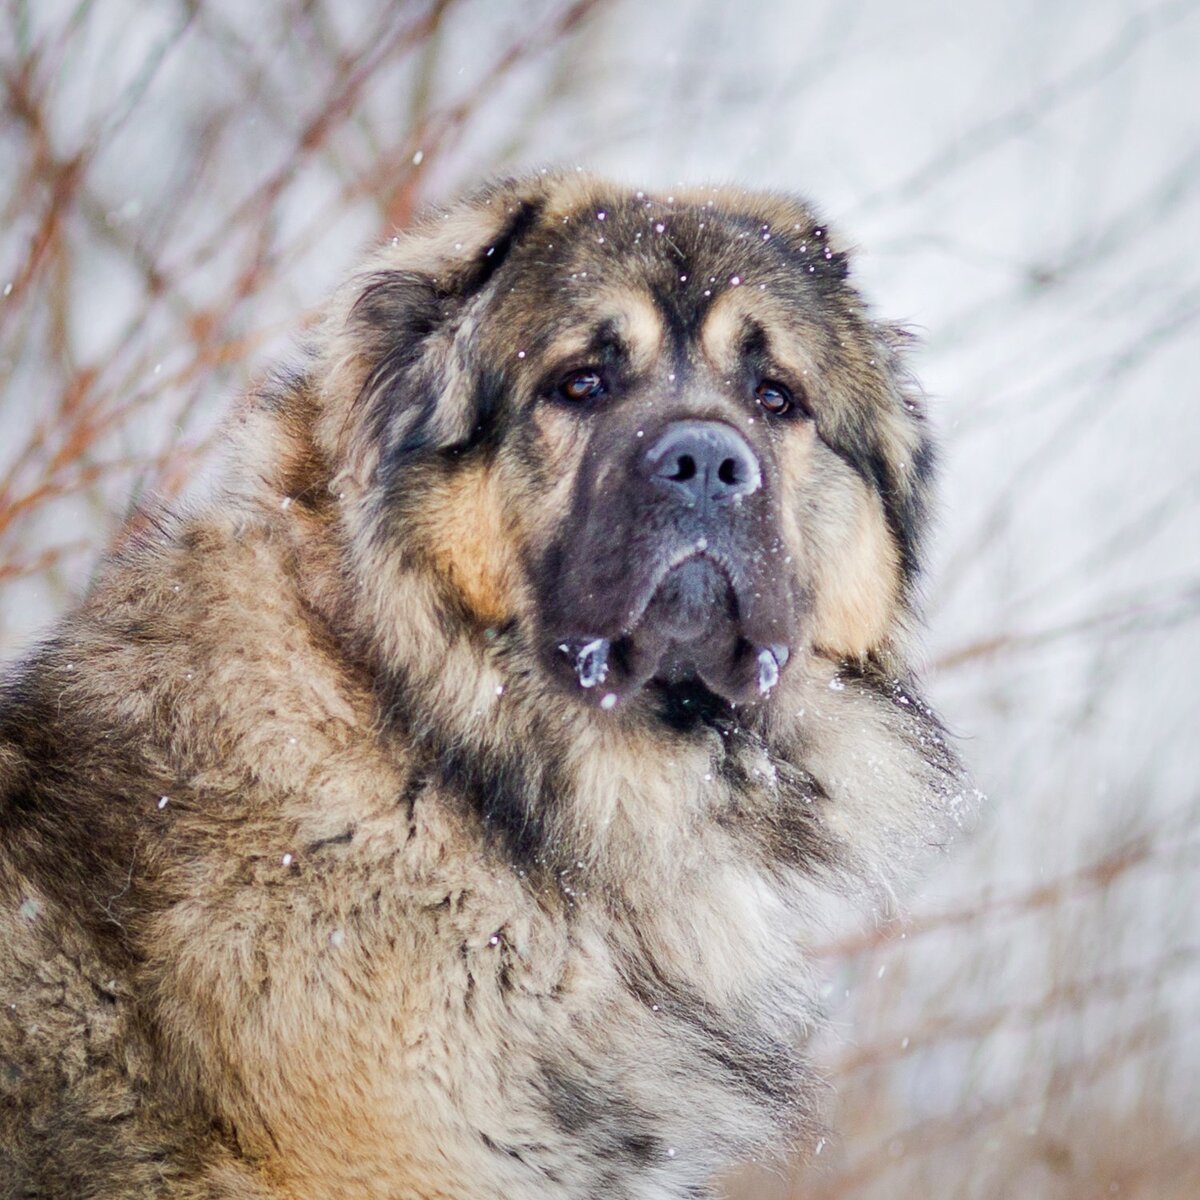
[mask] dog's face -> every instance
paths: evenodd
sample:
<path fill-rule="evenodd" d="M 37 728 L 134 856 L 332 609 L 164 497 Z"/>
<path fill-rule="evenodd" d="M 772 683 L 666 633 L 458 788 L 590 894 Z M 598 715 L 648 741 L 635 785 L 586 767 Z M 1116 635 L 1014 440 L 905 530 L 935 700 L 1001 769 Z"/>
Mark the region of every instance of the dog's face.
<path fill-rule="evenodd" d="M 610 708 L 651 684 L 696 684 L 734 703 L 768 701 L 783 673 L 813 654 L 859 661 L 892 655 L 909 610 L 931 458 L 917 401 L 903 385 L 895 331 L 871 321 L 846 278 L 846 258 L 806 208 L 790 199 L 719 190 L 653 197 L 582 177 L 539 177 L 492 190 L 398 244 L 355 290 L 348 320 L 353 349 L 339 366 L 354 393 L 340 428 L 359 431 L 353 455 L 371 476 L 377 535 L 432 566 L 451 602 L 482 630 L 522 627 L 541 670 L 582 701 Z"/>

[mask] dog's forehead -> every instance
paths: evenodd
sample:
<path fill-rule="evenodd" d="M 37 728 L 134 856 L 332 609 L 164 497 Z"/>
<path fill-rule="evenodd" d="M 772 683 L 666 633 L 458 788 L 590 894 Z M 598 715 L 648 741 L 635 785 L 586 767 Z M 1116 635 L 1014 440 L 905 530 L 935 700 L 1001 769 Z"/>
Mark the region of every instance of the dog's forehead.
<path fill-rule="evenodd" d="M 593 194 L 567 207 L 549 207 L 531 229 L 517 254 L 504 293 L 529 325 L 546 329 L 546 314 L 555 313 L 553 346 L 574 340 L 584 344 L 603 326 L 633 345 L 635 356 L 649 358 L 664 340 L 728 343 L 741 335 L 750 316 L 755 325 L 780 329 L 808 324 L 844 304 L 844 255 L 832 248 L 826 229 L 796 201 L 741 193 L 731 196 L 714 189 L 711 194 L 658 198 L 640 192 L 617 195 Z"/>
<path fill-rule="evenodd" d="M 676 292 L 679 284 L 692 284 L 698 295 L 706 285 L 804 283 L 810 248 L 814 262 L 823 260 L 825 230 L 800 209 L 722 205 L 712 201 L 642 198 L 638 194 L 607 199 L 602 195 L 568 209 L 547 212 L 530 239 L 536 262 L 554 275 L 567 267 L 575 279 L 618 280 L 626 284 Z"/>

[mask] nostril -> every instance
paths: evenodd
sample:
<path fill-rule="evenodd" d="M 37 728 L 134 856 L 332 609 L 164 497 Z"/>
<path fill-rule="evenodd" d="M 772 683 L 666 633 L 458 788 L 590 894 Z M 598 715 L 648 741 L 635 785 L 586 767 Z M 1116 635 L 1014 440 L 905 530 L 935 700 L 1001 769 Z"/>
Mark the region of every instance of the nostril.
<path fill-rule="evenodd" d="M 675 472 L 667 477 L 673 481 L 684 482 L 691 480 L 696 476 L 697 472 L 696 462 L 691 455 L 683 454 L 677 459 Z"/>
<path fill-rule="evenodd" d="M 736 500 L 756 492 L 762 485 L 760 466 L 750 446 L 737 430 L 717 420 L 680 420 L 670 424 L 639 458 L 644 476 L 657 491 L 690 508 Z"/>

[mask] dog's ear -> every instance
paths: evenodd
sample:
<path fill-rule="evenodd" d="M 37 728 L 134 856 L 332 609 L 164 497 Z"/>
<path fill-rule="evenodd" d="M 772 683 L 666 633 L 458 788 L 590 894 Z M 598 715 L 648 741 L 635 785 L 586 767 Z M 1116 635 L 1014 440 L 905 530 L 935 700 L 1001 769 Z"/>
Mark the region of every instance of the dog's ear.
<path fill-rule="evenodd" d="M 394 238 L 375 255 L 341 293 L 324 336 L 324 432 L 336 441 L 337 461 L 352 463 L 355 475 L 389 469 L 416 454 L 460 448 L 478 438 L 481 416 L 496 405 L 478 392 L 489 385 L 470 364 L 471 331 L 492 292 L 493 283 L 519 245 L 538 226 L 555 186 L 555 177 L 537 175 L 526 179 L 497 181 L 447 209 L 428 213 L 412 230 Z"/>

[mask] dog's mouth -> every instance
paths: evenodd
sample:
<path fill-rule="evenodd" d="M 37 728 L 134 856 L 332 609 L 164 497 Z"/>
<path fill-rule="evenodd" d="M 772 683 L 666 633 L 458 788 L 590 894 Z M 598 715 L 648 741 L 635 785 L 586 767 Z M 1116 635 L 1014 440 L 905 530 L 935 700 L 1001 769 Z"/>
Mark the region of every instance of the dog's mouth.
<path fill-rule="evenodd" d="M 673 685 L 698 682 L 731 703 L 761 700 L 773 690 L 792 653 L 786 638 L 781 637 L 778 622 L 762 616 L 761 596 L 728 557 L 708 548 L 703 539 L 667 558 L 639 591 L 617 630 L 588 630 L 553 639 L 554 667 L 562 679 L 572 679 L 582 698 L 608 710 L 652 681 Z"/>

